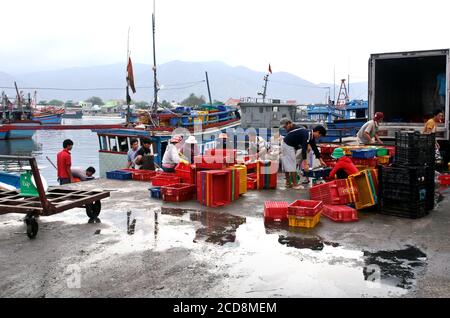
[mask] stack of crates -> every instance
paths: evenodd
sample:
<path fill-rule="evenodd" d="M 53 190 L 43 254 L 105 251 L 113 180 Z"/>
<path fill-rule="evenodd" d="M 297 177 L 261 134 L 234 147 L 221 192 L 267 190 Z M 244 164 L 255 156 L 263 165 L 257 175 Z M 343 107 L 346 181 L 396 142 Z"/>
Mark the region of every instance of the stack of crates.
<path fill-rule="evenodd" d="M 205 153 L 205 156 L 210 157 L 215 157 L 214 161 L 217 163 L 236 164 L 237 160 L 237 150 L 233 149 L 207 149 Z"/>
<path fill-rule="evenodd" d="M 234 166 L 227 168 L 230 170 L 234 170 L 238 171 L 239 181 L 239 195 L 245 194 L 247 191 L 247 169 L 245 165 L 234 165 Z"/>
<path fill-rule="evenodd" d="M 289 226 L 292 227 L 313 228 L 320 222 L 320 218 L 323 207 L 323 201 L 303 200 L 298 200 L 289 205 L 288 210 L 288 216 Z"/>
<path fill-rule="evenodd" d="M 417 167 L 398 166 L 394 167 L 380 167 L 380 209 L 381 213 L 391 215 L 410 218 L 419 218 L 427 215 L 434 207 L 434 169 L 430 167 Z"/>
<path fill-rule="evenodd" d="M 219 207 L 224 206 L 231 203 L 231 171 L 227 170 L 208 170 L 206 171 L 201 171 L 197 172 L 197 200 L 202 204 L 209 207 Z"/>
<path fill-rule="evenodd" d="M 275 162 L 269 161 L 257 161 L 256 174 L 257 189 L 277 189 L 278 167 L 274 167 Z"/>
<path fill-rule="evenodd" d="M 410 218 L 419 218 L 427 215 L 430 211 L 434 209 L 435 201 L 435 134 L 421 134 L 418 132 L 396 132 L 395 165 L 392 167 L 381 167 L 379 175 L 380 181 L 380 213 Z"/>

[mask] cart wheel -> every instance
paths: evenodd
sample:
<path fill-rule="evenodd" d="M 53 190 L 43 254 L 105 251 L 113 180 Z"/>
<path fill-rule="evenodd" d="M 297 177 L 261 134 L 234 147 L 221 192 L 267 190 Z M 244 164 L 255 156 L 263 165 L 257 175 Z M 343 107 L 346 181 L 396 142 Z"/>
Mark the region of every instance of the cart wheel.
<path fill-rule="evenodd" d="M 36 236 L 38 232 L 39 227 L 37 222 L 34 216 L 30 216 L 25 219 L 25 221 L 27 228 L 27 235 L 30 239 L 34 239 Z"/>
<path fill-rule="evenodd" d="M 98 216 L 100 212 L 96 212 L 96 210 L 95 205 L 91 203 L 92 204 L 86 204 L 86 212 L 87 216 L 91 219 L 96 219 Z"/>
<path fill-rule="evenodd" d="M 100 214 L 101 210 L 101 201 L 99 200 L 100 201 L 95 201 L 93 204 L 93 209 L 96 214 L 97 212 L 97 217 Z"/>

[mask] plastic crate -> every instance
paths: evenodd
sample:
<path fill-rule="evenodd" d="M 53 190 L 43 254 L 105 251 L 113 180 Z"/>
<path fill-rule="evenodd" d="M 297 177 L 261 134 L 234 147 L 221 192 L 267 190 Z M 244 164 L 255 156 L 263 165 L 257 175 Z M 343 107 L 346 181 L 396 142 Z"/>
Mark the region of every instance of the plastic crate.
<path fill-rule="evenodd" d="M 344 146 L 340 147 L 342 148 L 345 154 L 345 155 L 350 156 L 352 155 L 352 150 L 362 149 L 362 147 L 360 146 Z"/>
<path fill-rule="evenodd" d="M 175 175 L 180 178 L 183 183 L 192 184 L 196 184 L 196 166 L 182 163 L 181 163 L 176 166 L 175 171 Z"/>
<path fill-rule="evenodd" d="M 381 157 L 388 156 L 389 154 L 389 150 L 386 148 L 378 148 L 376 154 L 377 157 Z"/>
<path fill-rule="evenodd" d="M 403 202 L 398 200 L 386 199 L 380 199 L 380 208 L 379 212 L 382 214 L 407 218 L 415 219 L 423 217 L 429 214 L 426 208 L 425 202 L 419 202 L 421 203 L 413 202 Z"/>
<path fill-rule="evenodd" d="M 388 155 L 392 157 L 394 157 L 396 152 L 396 147 L 394 146 L 384 146 L 382 147 L 388 150 Z"/>
<path fill-rule="evenodd" d="M 122 169 L 122 171 L 131 172 L 132 174 L 132 179 L 136 181 L 151 181 L 153 177 L 157 176 L 156 175 L 156 172 L 151 170 L 147 170 L 127 169 Z"/>
<path fill-rule="evenodd" d="M 114 171 L 106 172 L 106 175 L 107 179 L 122 180 L 131 180 L 133 175 L 131 172 L 130 172 L 118 170 Z"/>
<path fill-rule="evenodd" d="M 152 179 L 152 185 L 155 186 L 160 186 L 158 187 L 166 186 L 174 184 L 180 183 L 180 178 L 173 175 L 171 176 L 157 176 Z"/>
<path fill-rule="evenodd" d="M 307 200 L 297 200 L 289 205 L 288 210 L 288 214 L 290 215 L 302 217 L 312 217 L 321 212 L 321 211 L 323 207 L 323 202 L 321 201 Z"/>
<path fill-rule="evenodd" d="M 313 187 L 309 190 L 311 200 L 321 201 L 325 204 L 339 205 L 343 205 L 355 202 L 358 198 L 358 194 L 356 188 L 351 186 L 349 179 L 343 179 L 341 180 L 336 180 L 323 184 L 317 185 Z"/>
<path fill-rule="evenodd" d="M 373 167 L 373 168 L 377 166 L 378 165 L 378 161 L 377 158 L 364 158 L 366 159 L 360 158 L 354 158 L 352 157 L 351 159 L 353 163 L 357 166 L 369 168 Z"/>
<path fill-rule="evenodd" d="M 239 171 L 240 184 L 239 185 L 239 194 L 241 195 L 246 193 L 247 191 L 247 167 L 244 165 L 235 165 L 235 166 L 228 168 L 230 169 L 234 169 Z"/>
<path fill-rule="evenodd" d="M 390 158 L 392 158 L 388 155 L 386 156 L 378 156 L 377 159 L 379 165 L 388 165 L 390 162 Z"/>
<path fill-rule="evenodd" d="M 373 190 L 374 187 L 372 183 L 373 183 L 372 178 L 369 172 L 366 170 L 357 174 L 350 176 L 351 183 L 353 191 L 357 191 L 358 195 L 358 199 L 355 203 L 356 209 L 358 210 L 370 207 L 375 205 L 377 201 L 376 195 Z"/>
<path fill-rule="evenodd" d="M 197 199 L 200 203 L 209 207 L 218 207 L 226 205 L 231 202 L 231 172 L 227 170 L 209 170 L 207 171 L 201 171 L 197 173 Z"/>
<path fill-rule="evenodd" d="M 287 221 L 289 203 L 287 202 L 279 202 L 267 201 L 264 205 L 264 217 L 265 221 Z"/>
<path fill-rule="evenodd" d="M 395 157 L 395 163 L 400 165 L 409 166 L 421 166 L 419 165 L 435 166 L 435 150 L 427 150 L 421 149 L 407 148 L 397 147 Z"/>
<path fill-rule="evenodd" d="M 268 161 L 258 161 L 257 164 L 256 176 L 257 184 L 258 189 L 276 189 L 277 187 L 278 173 L 277 175 L 278 170 L 278 166 L 276 170 L 275 168 L 275 173 L 272 173 L 272 167 L 275 163 L 276 162 Z"/>
<path fill-rule="evenodd" d="M 211 157 L 215 157 L 215 162 L 219 163 L 236 164 L 237 154 L 237 150 L 233 149 L 207 149 L 205 153 L 205 156 Z"/>
<path fill-rule="evenodd" d="M 230 171 L 231 177 L 231 200 L 232 202 L 240 198 L 240 171 L 236 169 L 228 169 L 226 170 Z"/>
<path fill-rule="evenodd" d="M 355 150 L 351 150 L 352 156 L 354 158 L 366 159 L 373 158 L 376 156 L 377 152 L 377 150 L 375 149 L 353 149 Z"/>
<path fill-rule="evenodd" d="M 359 220 L 358 217 L 358 211 L 355 209 L 345 205 L 324 205 L 322 215 L 326 217 L 335 222 L 354 222 Z"/>
<path fill-rule="evenodd" d="M 413 185 L 417 185 L 429 183 L 434 183 L 434 169 L 430 167 L 410 167 L 406 166 L 402 167 L 396 166 L 391 166 L 387 167 L 380 167 L 380 178 L 382 181 L 382 183 L 399 184 Z"/>
<path fill-rule="evenodd" d="M 210 170 L 218 170 L 225 169 L 229 164 L 225 162 L 221 161 L 216 161 L 217 158 L 213 156 L 208 156 L 202 155 L 204 156 L 195 156 L 194 159 L 195 164 L 197 169 Z"/>
<path fill-rule="evenodd" d="M 195 186 L 191 184 L 186 184 L 180 183 L 182 184 L 174 184 L 166 186 L 161 187 L 161 189 L 162 197 L 163 201 L 174 202 L 180 202 L 192 200 L 194 196 L 195 192 Z"/>
<path fill-rule="evenodd" d="M 247 190 L 256 190 L 257 188 L 257 184 L 256 180 L 251 178 L 247 177 Z"/>
<path fill-rule="evenodd" d="M 149 189 L 150 195 L 150 197 L 156 199 L 161 199 L 161 188 L 159 187 L 153 187 L 155 188 L 151 188 Z"/>
<path fill-rule="evenodd" d="M 450 174 L 444 174 L 440 175 L 438 179 L 439 179 L 439 183 L 442 185 L 450 185 Z"/>
<path fill-rule="evenodd" d="M 291 227 L 312 228 L 314 228 L 320 221 L 321 212 L 312 217 L 300 217 L 296 216 L 288 215 L 288 220 L 290 228 Z"/>
<path fill-rule="evenodd" d="M 340 146 L 334 145 L 320 145 L 320 152 L 323 158 L 323 155 L 331 155 L 335 149 L 339 147 Z"/>
<path fill-rule="evenodd" d="M 435 134 L 422 134 L 417 131 L 403 131 L 395 133 L 395 147 L 414 148 L 421 148 L 426 150 L 428 149 L 432 150 L 435 146 Z"/>

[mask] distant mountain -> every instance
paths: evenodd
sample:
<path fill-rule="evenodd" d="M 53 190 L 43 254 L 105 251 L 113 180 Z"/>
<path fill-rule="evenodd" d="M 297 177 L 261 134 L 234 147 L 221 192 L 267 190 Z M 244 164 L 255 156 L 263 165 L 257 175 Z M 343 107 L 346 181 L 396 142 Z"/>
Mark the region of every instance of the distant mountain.
<path fill-rule="evenodd" d="M 257 97 L 257 92 L 262 92 L 264 73 L 254 71 L 242 66 L 233 67 L 221 62 L 191 62 L 174 61 L 158 66 L 158 80 L 162 88 L 159 95 L 161 100 L 180 101 L 188 97 L 190 93 L 207 97 L 208 95 L 205 79 L 205 70 L 209 76 L 212 98 L 216 100 L 225 101 L 230 98 L 251 97 Z M 65 100 L 83 100 L 93 96 L 98 96 L 105 100 L 110 99 L 125 99 L 125 90 L 126 64 L 115 64 L 109 65 L 68 69 L 11 75 L 0 72 L 0 86 L 13 86 L 13 80 L 17 81 L 19 87 L 38 87 L 38 100 L 60 99 Z M 272 98 L 284 100 L 296 100 L 300 103 L 307 103 L 324 102 L 328 93 L 328 89 L 323 87 L 329 87 L 333 95 L 332 84 L 317 85 L 292 74 L 284 72 L 280 72 L 270 75 L 267 90 L 267 98 Z M 137 94 L 131 97 L 138 101 L 144 100 L 149 101 L 153 100 L 153 74 L 151 65 L 137 63 L 133 65 Z M 367 83 L 356 83 L 351 85 L 351 96 L 366 99 L 367 95 Z M 51 90 L 45 88 L 64 88 L 73 90 Z M 97 90 L 84 91 L 77 88 L 88 88 Z M 336 87 L 336 95 L 340 88 Z M 8 94 L 15 93 L 8 90 Z"/>

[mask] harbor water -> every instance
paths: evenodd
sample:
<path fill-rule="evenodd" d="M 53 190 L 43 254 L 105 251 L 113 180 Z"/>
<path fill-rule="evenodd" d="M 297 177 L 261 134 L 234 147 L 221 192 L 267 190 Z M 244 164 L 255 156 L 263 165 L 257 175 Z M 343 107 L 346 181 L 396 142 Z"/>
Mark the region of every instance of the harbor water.
<path fill-rule="evenodd" d="M 89 130 L 40 130 L 35 133 L 32 139 L 0 141 L 0 155 L 31 155 L 35 157 L 40 168 L 41 173 L 47 181 L 49 185 L 58 185 L 56 170 L 47 159 L 47 156 L 56 166 L 56 155 L 62 148 L 63 141 L 70 138 L 74 143 L 72 151 L 72 167 L 81 167 L 85 169 L 90 166 L 94 167 L 97 171 L 95 175 L 98 178 L 99 164 L 99 156 L 98 154 L 99 146 L 97 134 Z M 123 119 L 118 117 L 88 117 L 81 119 L 64 119 L 62 124 L 73 125 L 117 124 L 123 122 Z"/>

